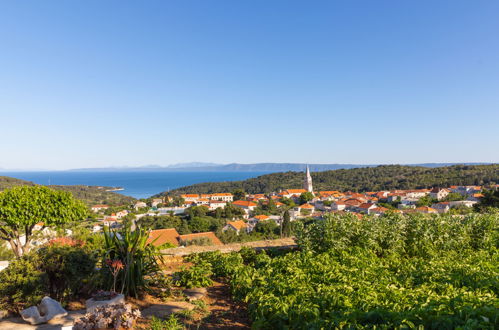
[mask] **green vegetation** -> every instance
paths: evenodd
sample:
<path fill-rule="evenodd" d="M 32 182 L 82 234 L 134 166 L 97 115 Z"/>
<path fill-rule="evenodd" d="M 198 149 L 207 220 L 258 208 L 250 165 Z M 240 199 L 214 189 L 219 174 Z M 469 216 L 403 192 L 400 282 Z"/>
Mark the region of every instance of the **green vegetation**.
<path fill-rule="evenodd" d="M 189 268 L 184 268 L 174 274 L 175 282 L 176 285 L 188 288 L 197 288 L 209 286 L 214 282 L 210 278 L 213 273 L 211 264 L 207 262 L 199 262 Z"/>
<path fill-rule="evenodd" d="M 175 315 L 176 314 L 171 314 L 167 320 L 162 320 L 153 316 L 149 327 L 150 330 L 181 330 L 185 328 Z"/>
<path fill-rule="evenodd" d="M 217 252 L 199 254 L 188 259 L 195 264 L 211 265 L 214 276 L 226 277 L 236 298 L 246 302 L 255 328 L 327 329 L 334 328 L 387 329 L 402 328 L 451 329 L 494 329 L 499 327 L 498 295 L 499 291 L 499 214 L 475 214 L 459 217 L 435 215 L 431 216 L 416 215 L 404 216 L 394 214 L 378 217 L 367 216 L 360 220 L 352 215 L 332 215 L 299 228 L 296 236 L 301 251 L 283 253 L 273 257 L 266 253 L 242 251 L 225 255 Z"/>
<path fill-rule="evenodd" d="M 30 306 L 38 304 L 43 296 L 48 295 L 64 303 L 78 295 L 85 294 L 99 284 L 95 267 L 96 259 L 91 250 L 82 243 L 69 238 L 59 238 L 51 241 L 41 249 L 26 254 L 19 258 L 12 261 L 7 268 L 0 273 L 0 309 L 17 312 Z"/>
<path fill-rule="evenodd" d="M 80 293 L 84 286 L 93 284 L 88 282 L 95 270 L 97 260 L 95 255 L 81 242 L 70 239 L 64 239 L 62 240 L 53 240 L 51 243 L 37 251 L 40 259 L 40 269 L 44 272 L 47 277 L 50 296 L 58 300 L 66 300 L 69 298 L 74 298 L 76 294 Z"/>
<path fill-rule="evenodd" d="M 392 189 L 409 189 L 437 187 L 446 187 L 452 185 L 481 185 L 499 183 L 499 165 L 459 165 L 435 168 L 394 165 L 384 165 L 379 167 L 347 169 L 311 173 L 315 190 L 366 191 L 374 191 Z M 202 193 L 231 192 L 241 189 L 249 193 L 268 193 L 282 189 L 297 188 L 302 186 L 304 172 L 286 172 L 284 173 L 275 173 L 261 176 L 242 181 L 205 183 L 188 186 L 171 191 L 171 193 Z"/>
<path fill-rule="evenodd" d="M 98 204 L 117 205 L 122 205 L 134 203 L 135 198 L 122 195 L 118 193 L 110 191 L 105 191 L 111 187 L 102 187 L 79 185 L 50 185 L 49 188 L 62 191 L 71 192 L 75 198 L 81 200 L 89 206 Z M 23 180 L 4 176 L 0 176 L 0 191 L 19 186 L 36 186 L 33 182 Z"/>
<path fill-rule="evenodd" d="M 103 258 L 103 265 L 112 265 L 112 267 L 107 267 L 103 268 L 108 283 L 115 282 L 114 287 L 119 288 L 119 291 L 127 296 L 137 297 L 149 287 L 148 283 L 149 277 L 159 271 L 159 267 L 156 258 L 159 254 L 153 244 L 147 244 L 147 240 L 149 236 L 148 231 L 140 227 L 133 231 L 126 225 L 122 230 L 117 231 L 104 229 L 105 245 L 105 249 L 106 253 Z M 113 262 L 120 264 L 123 268 L 115 267 Z M 112 274 L 114 270 L 117 274 Z"/>
<path fill-rule="evenodd" d="M 493 208 L 499 208 L 499 190 L 488 190 L 483 192 L 483 196 L 480 201 L 481 202 L 476 205 L 476 210 L 481 211 L 488 210 L 486 209 Z"/>
<path fill-rule="evenodd" d="M 28 307 L 38 304 L 48 290 L 46 287 L 46 279 L 45 275 L 39 268 L 40 262 L 37 254 L 29 254 L 12 261 L 7 268 L 0 272 L 0 309 L 9 311 L 18 312 Z"/>
<path fill-rule="evenodd" d="M 82 202 L 77 200 L 68 192 L 57 191 L 41 186 L 19 186 L 7 190 L 0 194 L 0 238 L 8 242 L 12 248 L 12 250 L 17 257 L 29 252 L 31 242 L 33 235 L 33 229 L 37 223 L 42 222 L 47 227 L 61 225 L 71 222 L 84 219 L 87 213 L 87 209 Z M 22 236 L 26 237 L 24 243 L 20 240 Z"/>

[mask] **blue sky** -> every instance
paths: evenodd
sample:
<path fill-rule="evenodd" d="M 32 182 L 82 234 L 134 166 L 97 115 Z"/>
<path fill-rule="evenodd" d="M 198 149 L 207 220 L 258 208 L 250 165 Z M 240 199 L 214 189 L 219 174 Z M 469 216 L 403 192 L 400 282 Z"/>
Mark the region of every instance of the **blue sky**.
<path fill-rule="evenodd" d="M 125 165 L 167 164 L 190 161 L 227 162 L 394 163 L 499 161 L 499 1 L 205 1 L 0 1 L 0 99 L 1 149 L 0 168 L 34 168 L 57 169 Z"/>

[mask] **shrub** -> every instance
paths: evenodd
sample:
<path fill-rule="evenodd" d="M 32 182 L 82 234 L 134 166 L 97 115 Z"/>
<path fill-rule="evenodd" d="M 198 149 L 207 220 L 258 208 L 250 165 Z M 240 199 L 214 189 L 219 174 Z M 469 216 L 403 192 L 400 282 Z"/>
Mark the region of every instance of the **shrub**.
<path fill-rule="evenodd" d="M 47 287 L 46 276 L 39 268 L 39 260 L 36 254 L 31 253 L 24 256 L 11 262 L 7 268 L 0 272 L 0 309 L 5 309 L 10 311 L 17 312 L 30 306 L 38 304 L 44 295 Z"/>
<path fill-rule="evenodd" d="M 189 268 L 184 268 L 180 271 L 175 273 L 174 276 L 176 285 L 188 288 L 192 288 L 205 287 L 212 285 L 213 282 L 210 277 L 211 277 L 213 273 L 211 269 L 211 264 L 207 262 L 202 262 L 192 266 Z"/>
<path fill-rule="evenodd" d="M 207 237 L 197 237 L 199 238 L 195 238 L 188 240 L 182 241 L 181 245 L 184 246 L 208 246 L 213 245 L 211 238 Z"/>
<path fill-rule="evenodd" d="M 157 318 L 153 316 L 151 322 L 149 330 L 182 330 L 185 328 L 180 322 L 174 314 L 171 314 L 167 320 L 162 320 Z"/>
<path fill-rule="evenodd" d="M 62 237 L 51 241 L 44 247 L 37 251 L 40 259 L 40 269 L 47 274 L 48 282 L 48 291 L 52 297 L 58 300 L 64 300 L 77 295 L 86 284 L 95 272 L 96 258 L 84 247 L 82 242 L 74 240 L 66 237 Z"/>

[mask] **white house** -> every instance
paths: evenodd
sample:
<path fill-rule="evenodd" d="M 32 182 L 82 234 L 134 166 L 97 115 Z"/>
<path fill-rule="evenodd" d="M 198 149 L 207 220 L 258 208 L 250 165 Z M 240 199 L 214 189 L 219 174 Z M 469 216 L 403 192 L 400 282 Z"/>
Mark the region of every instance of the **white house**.
<path fill-rule="evenodd" d="M 211 200 L 223 201 L 228 202 L 232 202 L 233 200 L 233 195 L 230 193 L 217 193 L 215 194 L 211 194 Z"/>
<path fill-rule="evenodd" d="M 102 210 L 104 210 L 108 208 L 109 208 L 109 206 L 104 204 L 97 204 L 99 205 L 95 205 L 91 207 L 91 210 L 94 212 L 98 212 Z"/>
<path fill-rule="evenodd" d="M 445 198 L 449 193 L 449 190 L 442 188 L 433 188 L 430 192 L 430 197 L 435 198 L 433 199 L 441 200 Z"/>
<path fill-rule="evenodd" d="M 137 210 L 141 208 L 143 208 L 147 207 L 147 204 L 144 202 L 139 201 L 135 203 L 134 208 Z"/>

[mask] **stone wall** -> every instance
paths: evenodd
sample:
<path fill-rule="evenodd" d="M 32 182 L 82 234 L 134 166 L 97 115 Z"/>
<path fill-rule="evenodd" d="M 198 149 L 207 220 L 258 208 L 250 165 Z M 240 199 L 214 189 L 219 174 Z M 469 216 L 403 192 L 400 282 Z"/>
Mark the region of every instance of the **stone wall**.
<path fill-rule="evenodd" d="M 247 247 L 257 249 L 286 248 L 293 248 L 297 247 L 297 246 L 293 238 L 281 238 L 283 239 L 269 240 L 257 241 L 241 243 L 235 243 L 227 244 L 219 246 L 197 246 L 181 247 L 166 249 L 162 250 L 161 252 L 166 255 L 179 256 L 183 256 L 195 253 L 215 251 L 220 251 L 223 253 L 227 253 L 235 251 L 239 251 L 243 247 Z"/>

